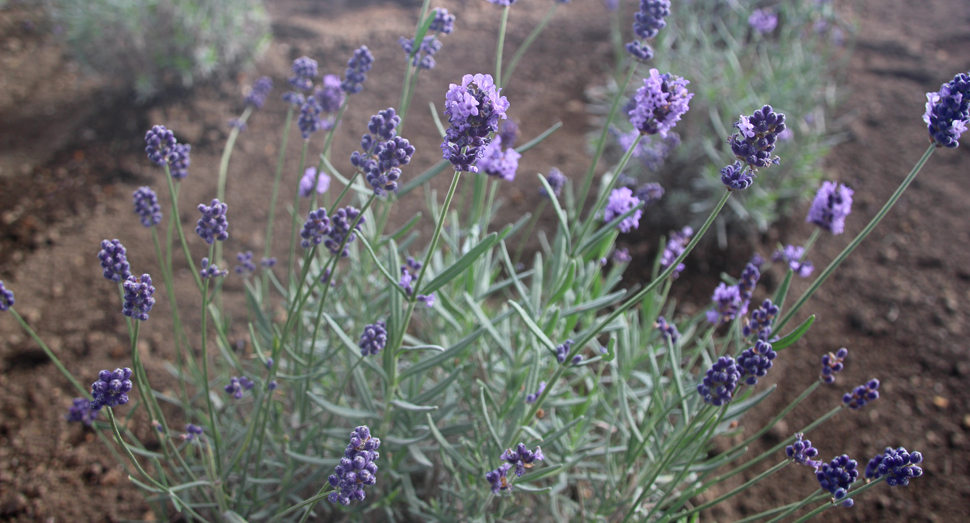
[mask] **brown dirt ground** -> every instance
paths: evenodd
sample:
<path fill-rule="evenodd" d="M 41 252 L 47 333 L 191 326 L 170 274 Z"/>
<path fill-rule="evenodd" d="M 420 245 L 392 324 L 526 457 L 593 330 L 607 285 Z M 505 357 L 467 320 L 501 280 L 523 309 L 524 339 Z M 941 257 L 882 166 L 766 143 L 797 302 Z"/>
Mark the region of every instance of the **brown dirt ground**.
<path fill-rule="evenodd" d="M 263 73 L 278 81 L 270 104 L 252 117 L 233 155 L 228 191 L 231 231 L 225 254 L 261 249 L 279 132 L 286 110 L 278 98 L 291 59 L 306 54 L 320 61 L 321 71 L 340 74 L 352 49 L 367 43 L 378 60 L 362 94 L 355 96 L 336 139 L 335 158 L 347 157 L 358 141 L 370 114 L 397 103 L 403 69 L 396 37 L 412 32 L 417 8 L 389 2 L 315 4 L 293 0 L 269 1 L 276 39 L 253 73 L 223 84 L 170 95 L 147 108 L 134 107 L 106 94 L 111 86 L 83 74 L 65 55 L 37 9 L 16 5 L 0 13 L 0 278 L 17 293 L 17 307 L 78 377 L 129 362 L 116 292 L 102 280 L 94 256 L 103 237 L 124 241 L 136 272 L 153 270 L 151 239 L 132 217 L 129 196 L 138 185 L 154 185 L 168 210 L 159 172 L 143 158 L 141 137 L 150 124 L 163 123 L 193 146 L 193 165 L 182 194 L 180 217 L 184 225 L 195 220 L 194 205 L 214 197 L 219 156 L 244 86 Z M 970 406 L 968 345 L 964 339 L 970 307 L 968 189 L 960 181 L 970 167 L 970 146 L 938 151 L 894 211 L 805 308 L 819 317 L 816 325 L 798 345 L 781 354 L 769 381 L 783 385 L 744 425 L 748 434 L 815 380 L 820 354 L 845 345 L 852 354 L 836 386 L 822 388 L 762 442 L 769 446 L 835 405 L 844 390 L 873 376 L 882 380 L 883 398 L 859 412 L 845 413 L 809 436 L 827 459 L 844 452 L 863 462 L 889 444 L 924 452 L 926 474 L 907 488 L 882 487 L 857 500 L 856 508 L 827 511 L 824 521 L 966 521 L 970 515 Z M 862 0 L 840 8 L 859 22 L 858 42 L 848 77 L 851 94 L 841 111 L 854 115 L 851 141 L 838 146 L 827 162 L 828 175 L 855 188 L 855 203 L 845 235 L 821 238 L 810 258 L 821 268 L 862 228 L 925 149 L 922 94 L 968 68 L 970 4 L 957 0 Z M 62 420 L 74 392 L 8 314 L 0 316 L 0 521 L 113 521 L 150 517 L 147 505 L 94 434 Z M 507 211 L 515 217 L 534 206 L 537 183 L 530 174 L 557 166 L 576 180 L 586 165 L 584 90 L 603 83 L 610 54 L 606 15 L 598 0 L 562 5 L 543 39 L 536 43 L 506 92 L 526 140 L 561 120 L 565 127 L 523 158 L 517 181 L 504 191 Z M 456 33 L 446 38 L 436 70 L 422 75 L 405 134 L 419 149 L 406 177 L 439 158 L 427 102 L 441 106 L 441 95 L 473 62 L 490 71 L 499 13 L 485 1 L 436 1 L 459 15 Z M 808 470 L 789 466 L 777 479 L 711 511 L 704 519 L 726 521 L 794 500 L 817 487 Z M 703 305 L 720 271 L 737 274 L 750 254 L 750 243 L 734 242 L 728 252 L 700 252 L 678 282 L 679 292 L 694 299 L 681 310 Z M 142 348 L 151 375 L 164 376 L 162 362 L 173 357 L 166 341 L 167 307 L 157 307 L 143 329 Z M 799 243 L 812 229 L 801 221 L 802 211 L 750 242 L 767 255 L 778 241 Z M 547 2 L 517 3 L 510 21 L 509 44 L 513 50 L 545 12 Z M 193 287 L 183 261 L 176 285 L 185 317 L 192 317 Z M 284 178 L 291 188 L 297 177 L 298 138 L 292 134 Z M 143 437 L 149 433 L 148 420 L 135 418 L 130 428 Z M 242 286 L 230 278 L 226 286 L 228 301 Z M 650 261 L 650 242 L 635 262 Z M 282 233 L 274 244 L 274 252 L 286 251 Z M 401 205 L 398 218 L 416 208 Z M 807 282 L 795 282 L 794 294 L 805 288 Z M 764 281 L 780 280 L 775 268 Z M 196 241 L 196 260 L 205 255 Z"/>

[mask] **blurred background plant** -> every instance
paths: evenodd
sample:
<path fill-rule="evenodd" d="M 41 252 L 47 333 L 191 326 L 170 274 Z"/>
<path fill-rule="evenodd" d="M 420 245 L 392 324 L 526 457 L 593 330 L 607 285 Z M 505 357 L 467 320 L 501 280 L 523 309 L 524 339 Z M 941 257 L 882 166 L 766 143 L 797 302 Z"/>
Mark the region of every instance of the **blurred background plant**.
<path fill-rule="evenodd" d="M 201 80 L 226 78 L 253 61 L 266 47 L 270 41 L 269 20 L 261 0 L 47 0 L 46 5 L 53 23 L 63 26 L 63 36 L 72 54 L 84 66 L 104 77 L 114 79 L 120 88 L 133 90 L 138 101 L 145 101 L 167 88 L 189 87 Z"/>

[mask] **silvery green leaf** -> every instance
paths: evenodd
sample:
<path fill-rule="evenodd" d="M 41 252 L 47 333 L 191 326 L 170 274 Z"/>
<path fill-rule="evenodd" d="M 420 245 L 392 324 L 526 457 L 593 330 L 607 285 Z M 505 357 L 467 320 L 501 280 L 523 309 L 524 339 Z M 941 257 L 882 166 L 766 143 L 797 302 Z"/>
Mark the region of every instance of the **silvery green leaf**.
<path fill-rule="evenodd" d="M 314 403 L 337 416 L 348 419 L 375 419 L 379 417 L 376 412 L 362 410 L 339 406 L 331 403 L 322 397 L 309 391 L 308 396 Z"/>

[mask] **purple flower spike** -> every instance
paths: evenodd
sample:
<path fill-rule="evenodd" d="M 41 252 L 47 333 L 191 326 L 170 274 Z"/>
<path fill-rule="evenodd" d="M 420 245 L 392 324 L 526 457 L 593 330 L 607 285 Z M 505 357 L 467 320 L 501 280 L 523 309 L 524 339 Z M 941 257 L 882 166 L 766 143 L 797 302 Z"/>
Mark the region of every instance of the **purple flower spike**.
<path fill-rule="evenodd" d="M 298 118 L 298 126 L 305 141 L 311 136 L 314 132 L 327 129 L 329 122 L 320 118 L 323 109 L 316 97 L 311 96 L 306 98 L 300 108 L 300 114 Z"/>
<path fill-rule="evenodd" d="M 857 410 L 863 407 L 869 402 L 873 401 L 879 398 L 878 388 L 880 384 L 879 379 L 872 379 L 864 385 L 857 386 L 851 393 L 846 393 L 843 397 L 843 404 L 854 410 Z"/>
<path fill-rule="evenodd" d="M 754 172 L 748 169 L 747 165 L 737 161 L 732 164 L 724 167 L 720 171 L 722 183 L 732 190 L 743 190 L 749 187 L 754 182 Z"/>
<path fill-rule="evenodd" d="M 261 109 L 265 103 L 266 98 L 273 88 L 273 83 L 271 78 L 265 76 L 256 80 L 245 98 L 245 103 L 253 106 L 257 109 Z"/>
<path fill-rule="evenodd" d="M 755 346 L 747 349 L 737 358 L 737 366 L 740 371 L 740 377 L 745 379 L 745 383 L 752 386 L 756 384 L 759 378 L 764 377 L 772 366 L 777 354 L 769 343 L 760 339 L 756 341 Z"/>
<path fill-rule="evenodd" d="M 103 274 L 105 278 L 116 283 L 126 279 L 131 275 L 130 270 L 130 266 L 126 254 L 126 250 L 118 239 L 110 240 L 104 239 L 101 244 L 101 249 L 98 254 L 98 258 L 103 269 Z"/>
<path fill-rule="evenodd" d="M 750 27 L 762 34 L 770 33 L 776 28 L 778 21 L 778 16 L 770 11 L 765 9 L 757 9 L 748 17 L 748 23 Z"/>
<path fill-rule="evenodd" d="M 647 183 L 638 187 L 634 192 L 634 196 L 644 202 L 645 206 L 648 206 L 659 201 L 663 196 L 665 192 L 662 186 L 657 183 Z"/>
<path fill-rule="evenodd" d="M 434 18 L 429 28 L 429 32 L 438 32 L 444 34 L 451 34 L 454 29 L 455 16 L 450 14 L 446 8 L 434 8 Z"/>
<path fill-rule="evenodd" d="M 835 354 L 829 353 L 822 356 L 822 367 L 820 377 L 824 383 L 831 384 L 835 382 L 835 375 L 843 370 L 844 366 L 844 360 L 848 354 L 848 350 L 843 347 L 838 350 Z"/>
<path fill-rule="evenodd" d="M 701 384 L 697 385 L 697 390 L 706 403 L 716 406 L 721 406 L 730 402 L 733 398 L 733 393 L 737 386 L 740 377 L 740 373 L 733 358 L 729 356 L 722 356 L 707 372 Z"/>
<path fill-rule="evenodd" d="M 172 178 L 178 181 L 187 177 L 189 167 L 191 162 L 190 157 L 191 146 L 187 144 L 176 144 L 173 149 L 168 158 L 169 170 Z"/>
<path fill-rule="evenodd" d="M 730 322 L 737 317 L 745 313 L 744 307 L 746 303 L 742 298 L 738 286 L 734 285 L 729 286 L 722 282 L 715 290 L 711 300 L 714 302 L 714 308 L 706 313 L 709 322 L 717 325 Z"/>
<path fill-rule="evenodd" d="M 346 94 L 341 88 L 341 81 L 338 75 L 328 74 L 323 77 L 322 86 L 318 88 L 314 91 L 314 96 L 317 100 L 323 111 L 328 114 L 337 112 L 345 100 Z"/>
<path fill-rule="evenodd" d="M 330 219 L 327 216 L 327 212 L 322 206 L 316 210 L 309 213 L 306 221 L 300 235 L 302 239 L 301 246 L 306 249 L 319 245 L 324 242 L 324 236 L 330 234 L 332 230 Z"/>
<path fill-rule="evenodd" d="M 224 391 L 232 395 L 236 399 L 242 399 L 244 391 L 250 390 L 254 387 L 255 383 L 251 380 L 244 376 L 239 377 L 232 377 L 229 384 L 224 387 Z"/>
<path fill-rule="evenodd" d="M 373 55 L 366 46 L 362 46 L 356 50 L 351 58 L 348 62 L 345 78 L 340 87 L 348 94 L 356 94 L 363 90 L 363 83 L 367 78 L 366 74 L 372 67 L 374 59 Z"/>
<path fill-rule="evenodd" d="M 486 480 L 491 484 L 491 490 L 493 494 L 498 494 L 502 491 L 512 491 L 512 485 L 508 480 L 507 473 L 512 467 L 512 465 L 508 463 L 504 463 L 495 470 L 486 473 Z"/>
<path fill-rule="evenodd" d="M 668 73 L 661 75 L 657 69 L 651 69 L 649 77 L 644 79 L 644 86 L 638 89 L 634 99 L 636 105 L 628 112 L 631 124 L 642 134 L 647 135 L 659 134 L 664 138 L 668 134 L 689 108 L 689 101 L 694 95 L 687 90 L 688 81 Z"/>
<path fill-rule="evenodd" d="M 940 147 L 954 148 L 958 146 L 960 137 L 970 123 L 970 73 L 959 73 L 950 82 L 943 84 L 938 92 L 926 94 L 927 100 L 925 113 L 922 120 L 927 124 L 930 140 Z"/>
<path fill-rule="evenodd" d="M 185 429 L 186 433 L 183 437 L 184 440 L 189 441 L 201 436 L 204 431 L 203 427 L 192 424 L 187 424 Z"/>
<path fill-rule="evenodd" d="M 435 68 L 436 63 L 433 57 L 442 47 L 443 43 L 434 36 L 436 35 L 431 34 L 423 39 L 417 50 L 414 49 L 414 40 L 400 37 L 398 42 L 404 52 L 406 59 L 413 56 L 411 61 L 411 65 L 428 70 Z"/>
<path fill-rule="evenodd" d="M 819 453 L 818 449 L 814 448 L 810 440 L 803 440 L 804 433 L 797 433 L 795 442 L 791 445 L 787 446 L 786 451 L 787 456 L 797 463 L 803 465 L 810 466 L 817 472 L 823 462 L 810 459 L 816 457 Z"/>
<path fill-rule="evenodd" d="M 923 461 L 923 455 L 918 452 L 909 453 L 903 446 L 894 450 L 888 446 L 883 453 L 872 458 L 867 465 L 865 472 L 866 479 L 878 479 L 888 475 L 886 482 L 890 486 L 908 486 L 910 479 L 922 476 L 923 470 L 916 465 Z"/>
<path fill-rule="evenodd" d="M 260 264 L 263 268 L 270 268 L 274 267 L 277 263 L 277 259 L 275 257 L 265 258 L 265 257 L 261 259 Z"/>
<path fill-rule="evenodd" d="M 507 181 L 514 181 L 519 160 L 522 156 L 512 148 L 507 148 L 504 153 L 501 151 L 502 141 L 501 135 L 497 135 L 493 139 L 490 144 L 485 147 L 476 164 L 479 171 L 491 176 L 497 176 Z"/>
<path fill-rule="evenodd" d="M 513 5 L 518 1 L 516 0 L 486 0 L 489 2 L 495 5 L 504 7 Z"/>
<path fill-rule="evenodd" d="M 532 468 L 536 461 L 540 461 L 544 460 L 544 456 L 541 451 L 541 448 L 537 446 L 535 451 L 528 450 L 525 444 L 519 443 L 516 449 L 506 449 L 500 457 L 500 459 L 515 467 L 515 471 L 516 477 L 520 477 L 525 473 L 526 469 Z"/>
<path fill-rule="evenodd" d="M 642 202 L 632 194 L 631 188 L 621 187 L 612 191 L 604 211 L 604 221 L 609 222 L 632 209 Z M 617 224 L 617 227 L 621 232 L 626 233 L 638 228 L 639 220 L 642 215 L 642 210 L 638 209 L 634 213 L 627 217 Z"/>
<path fill-rule="evenodd" d="M 140 216 L 141 222 L 145 227 L 151 227 L 160 223 L 162 216 L 158 202 L 156 193 L 148 186 L 137 189 L 133 194 L 134 210 Z"/>
<path fill-rule="evenodd" d="M 324 194 L 329 188 L 331 177 L 324 172 L 317 173 L 317 169 L 311 166 L 305 170 L 304 174 L 300 181 L 299 188 L 299 192 L 300 196 L 306 198 L 311 196 L 315 185 L 317 194 Z"/>
<path fill-rule="evenodd" d="M 805 222 L 813 223 L 835 235 L 841 234 L 844 230 L 845 219 L 851 212 L 853 190 L 840 183 L 825 181 L 817 192 Z"/>
<path fill-rule="evenodd" d="M 434 292 L 429 295 L 418 295 L 416 298 L 417 301 L 422 303 L 428 308 L 432 308 L 436 300 L 436 296 Z"/>
<path fill-rule="evenodd" d="M 151 278 L 148 274 L 144 274 L 139 278 L 129 275 L 123 284 L 124 294 L 123 308 L 122 313 L 126 316 L 143 321 L 148 320 L 150 311 L 156 300 L 152 297 L 155 291 Z"/>
<path fill-rule="evenodd" d="M 546 180 L 556 197 L 560 196 L 562 188 L 566 185 L 567 179 L 558 168 L 553 167 L 550 170 L 549 174 L 545 176 Z M 548 197 L 545 187 L 540 187 L 539 191 L 542 196 Z"/>
<path fill-rule="evenodd" d="M 742 273 L 738 283 L 739 293 L 742 300 L 746 302 L 750 300 L 754 290 L 760 278 L 760 272 L 754 264 L 748 263 Z"/>
<path fill-rule="evenodd" d="M 663 336 L 669 339 L 671 343 L 675 343 L 679 340 L 680 334 L 676 326 L 676 325 L 668 323 L 662 315 L 657 320 L 655 327 L 661 334 Z"/>
<path fill-rule="evenodd" d="M 172 131 L 161 125 L 155 125 L 147 132 L 145 137 L 146 145 L 146 152 L 150 161 L 161 167 L 165 166 L 177 142 Z"/>
<path fill-rule="evenodd" d="M 771 326 L 774 319 L 779 312 L 778 306 L 774 305 L 770 299 L 766 299 L 760 307 L 752 311 L 750 320 L 744 326 L 742 332 L 745 337 L 749 336 L 753 334 L 758 338 L 762 340 L 767 340 L 770 336 L 772 330 Z"/>
<path fill-rule="evenodd" d="M 308 57 L 304 56 L 293 61 L 292 70 L 295 76 L 288 79 L 292 86 L 303 91 L 308 91 L 312 89 L 313 85 L 313 79 L 318 75 L 318 62 Z"/>
<path fill-rule="evenodd" d="M 334 213 L 331 217 L 331 229 L 328 235 L 328 239 L 324 241 L 324 245 L 330 250 L 331 254 L 343 257 L 349 256 L 349 249 L 348 245 L 355 240 L 356 236 L 351 229 L 351 224 L 356 220 L 358 221 L 353 230 L 359 230 L 361 225 L 365 222 L 365 217 L 360 215 L 360 210 L 351 206 L 347 206 Z M 344 245 L 342 251 L 340 244 Z"/>
<path fill-rule="evenodd" d="M 463 75 L 461 85 L 451 84 L 446 95 L 445 112 L 449 119 L 450 126 L 441 147 L 444 159 L 449 160 L 457 171 L 479 172 L 475 164 L 483 148 L 490 143 L 488 136 L 498 130 L 498 120 L 507 118 L 506 113 L 509 107 L 509 102 L 504 96 L 500 96 L 501 89 L 495 85 L 491 75 L 485 74 Z"/>
<path fill-rule="evenodd" d="M 376 485 L 376 474 L 378 469 L 374 461 L 380 458 L 377 450 L 381 445 L 380 439 L 371 436 L 370 429 L 366 426 L 359 426 L 350 434 L 350 441 L 345 450 L 343 457 L 335 468 L 335 474 L 329 476 L 328 481 L 331 486 L 340 490 L 329 493 L 328 500 L 332 503 L 339 503 L 346 506 L 354 500 L 361 501 L 365 499 L 364 486 Z"/>
<path fill-rule="evenodd" d="M 535 393 L 527 395 L 525 401 L 528 404 L 536 403 L 535 402 L 538 398 L 544 391 L 546 387 L 546 383 L 547 382 L 543 381 L 538 384 L 538 389 Z"/>
<path fill-rule="evenodd" d="M 615 249 L 612 255 L 612 259 L 614 263 L 628 263 L 633 260 L 629 253 L 628 249 L 625 248 Z"/>
<path fill-rule="evenodd" d="M 246 276 L 256 271 L 256 265 L 253 261 L 253 251 L 246 251 L 245 253 L 241 252 L 237 254 L 237 261 L 239 264 L 233 270 L 238 274 Z"/>
<path fill-rule="evenodd" d="M 693 229 L 688 226 L 679 231 L 672 231 L 666 244 L 661 260 L 661 267 L 666 269 L 683 254 L 693 234 Z M 676 279 L 686 266 L 680 262 L 671 275 L 672 278 Z"/>
<path fill-rule="evenodd" d="M 202 258 L 200 266 L 200 275 L 202 279 L 209 279 L 219 277 L 223 277 L 228 274 L 228 270 L 220 270 L 216 264 L 210 262 L 208 258 Z"/>
<path fill-rule="evenodd" d="M 556 355 L 557 361 L 561 364 L 565 363 L 566 358 L 571 350 L 573 344 L 573 340 L 567 339 L 564 343 L 556 347 Z"/>
<path fill-rule="evenodd" d="M 780 261 L 785 262 L 794 273 L 803 278 L 806 278 L 812 274 L 814 267 L 811 261 L 805 260 L 801 260 L 804 255 L 804 248 L 799 246 L 791 245 L 787 245 L 772 254 L 772 261 Z"/>
<path fill-rule="evenodd" d="M 654 38 L 666 25 L 664 18 L 670 15 L 670 0 L 640 0 L 640 11 L 636 14 L 633 26 L 634 33 L 641 40 L 635 40 L 626 44 L 627 51 L 636 59 L 644 62 L 652 59 L 654 54 L 652 48 L 645 42 L 640 41 Z M 616 9 L 616 5 L 608 4 L 608 8 L 612 10 Z"/>
<path fill-rule="evenodd" d="M 87 426 L 92 426 L 97 417 L 97 411 L 92 410 L 90 401 L 85 398 L 75 398 L 71 407 L 65 417 L 68 422 L 80 422 Z"/>
<path fill-rule="evenodd" d="M 758 168 L 767 167 L 771 164 L 781 164 L 778 156 L 771 156 L 779 136 L 786 128 L 784 114 L 775 112 L 770 105 L 766 105 L 749 116 L 740 116 L 740 120 L 733 125 L 739 130 L 728 139 L 732 151 L 738 160 L 746 164 L 750 170 L 756 172 Z"/>
<path fill-rule="evenodd" d="M 2 280 L 0 280 L 0 312 L 6 311 L 15 304 L 14 294 L 13 291 L 6 289 Z"/>
<path fill-rule="evenodd" d="M 507 120 L 501 123 L 499 132 L 502 142 L 505 146 L 510 148 L 514 147 L 520 133 L 518 125 L 513 120 Z"/>
<path fill-rule="evenodd" d="M 833 495 L 834 501 L 841 504 L 846 507 L 852 506 L 851 500 L 848 497 L 848 490 L 852 483 L 859 477 L 858 465 L 856 461 L 851 459 L 844 454 L 835 458 L 829 463 L 822 463 L 820 468 L 816 473 L 816 477 L 820 484 L 821 488 L 828 491 Z"/>
<path fill-rule="evenodd" d="M 282 95 L 282 99 L 290 105 L 298 107 L 302 106 L 305 102 L 305 98 L 302 94 L 293 91 L 289 91 Z"/>
<path fill-rule="evenodd" d="M 387 338 L 386 323 L 383 321 L 379 321 L 374 324 L 367 325 L 361 335 L 359 344 L 362 356 L 376 355 L 386 346 Z"/>
<path fill-rule="evenodd" d="M 207 244 L 211 244 L 215 241 L 225 241 L 228 237 L 227 229 L 228 225 L 226 217 L 227 204 L 221 202 L 217 199 L 213 199 L 210 206 L 199 204 L 198 209 L 202 216 L 197 223 L 196 232 Z"/>
<path fill-rule="evenodd" d="M 93 400 L 90 405 L 90 408 L 95 411 L 99 410 L 103 407 L 115 407 L 127 403 L 129 400 L 127 393 L 132 390 L 132 383 L 130 379 L 133 371 L 129 368 L 118 368 L 113 371 L 103 370 L 99 373 L 99 379 L 92 384 L 92 392 Z"/>

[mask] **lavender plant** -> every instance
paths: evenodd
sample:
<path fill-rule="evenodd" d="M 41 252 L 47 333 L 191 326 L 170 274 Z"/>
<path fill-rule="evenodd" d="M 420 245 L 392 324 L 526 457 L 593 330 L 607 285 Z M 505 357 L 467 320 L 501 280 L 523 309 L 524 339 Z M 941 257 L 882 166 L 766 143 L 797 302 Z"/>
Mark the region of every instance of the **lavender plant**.
<path fill-rule="evenodd" d="M 411 171 L 412 145 L 398 135 L 405 123 L 413 76 L 424 62 L 408 51 L 400 106 L 376 113 L 352 158 L 331 155 L 334 132 L 352 96 L 337 97 L 332 125 L 308 124 L 320 115 L 311 107 L 297 127 L 305 132 L 295 195 L 288 268 L 265 253 L 261 278 L 246 277 L 256 270 L 251 251 L 238 254 L 238 276 L 219 269 L 218 246 L 228 238 L 229 206 L 220 199 L 199 206 L 198 240 L 210 252 L 197 272 L 177 213 L 179 144 L 160 126 L 147 134 L 147 160 L 162 168 L 173 206 L 165 251 L 158 240 L 153 199 L 139 189 L 135 209 L 152 236 L 173 319 L 175 393 L 157 392 L 138 352 L 139 321 L 148 321 L 155 289 L 148 274 L 134 278 L 120 241 L 105 241 L 98 256 L 106 278 L 119 284 L 131 335 L 132 367 L 101 372 L 90 390 L 75 379 L 14 309 L 14 294 L 0 281 L 0 311 L 12 313 L 81 394 L 66 418 L 109 430 L 132 482 L 145 490 L 159 520 L 177 512 L 187 521 L 301 521 L 339 517 L 454 521 L 683 521 L 794 464 L 813 467 L 821 490 L 796 503 L 760 514 L 775 521 L 807 508 L 800 522 L 833 507 L 847 508 L 878 482 L 902 486 L 920 475 L 921 453 L 891 448 L 869 462 L 863 487 L 856 462 L 843 454 L 826 463 L 804 435 L 846 409 L 855 410 L 879 397 L 877 378 L 852 390 L 828 412 L 759 456 L 747 456 L 747 446 L 772 425 L 716 456 L 710 443 L 776 389 L 759 385 L 777 358 L 806 357 L 785 352 L 812 327 L 814 315 L 792 329 L 788 324 L 811 296 L 890 210 L 936 148 L 954 146 L 970 116 L 960 100 L 970 96 L 965 74 L 928 97 L 930 147 L 880 212 L 790 307 L 789 287 L 823 228 L 837 234 L 851 214 L 851 199 L 833 185 L 823 186 L 808 219 L 820 227 L 803 245 L 785 249 L 787 276 L 760 306 L 749 306 L 759 289 L 760 262 L 748 264 L 737 281 L 719 285 L 707 313 L 685 318 L 666 301 L 677 276 L 690 277 L 683 263 L 734 195 L 763 182 L 753 174 L 782 160 L 773 147 L 787 117 L 765 105 L 739 120 L 731 140 L 737 163 L 704 224 L 671 233 L 655 262 L 652 281 L 633 291 L 619 285 L 629 259 L 614 247 L 618 236 L 634 227 L 645 203 L 660 191 L 651 185 L 636 195 L 610 174 L 589 194 L 606 141 L 601 140 L 585 179 L 570 181 L 558 170 L 537 177 L 557 222 L 556 231 L 540 232 L 541 246 L 528 269 L 513 262 L 507 243 L 525 230 L 530 217 L 501 224 L 494 198 L 508 176 L 490 176 L 482 162 L 491 144 L 513 144 L 514 132 L 498 139 L 500 124 L 517 105 L 501 93 L 516 64 L 496 60 L 496 74 L 466 73 L 441 96 L 449 128 L 442 132 L 441 160 L 419 175 Z M 639 133 L 610 173 L 622 173 L 641 137 L 672 132 L 691 98 L 686 79 L 630 62 L 627 76 L 645 75 L 644 88 L 624 115 Z M 388 206 L 451 166 L 453 175 L 443 202 L 427 187 L 433 234 L 424 245 L 414 241 L 418 216 L 388 232 Z M 199 290 L 201 336 L 195 352 L 172 294 L 172 246 L 181 247 Z M 244 351 L 230 343 L 231 325 L 215 297 L 224 278 L 241 277 L 248 309 Z M 781 461 L 713 502 L 691 503 L 698 495 L 769 458 Z M 340 88 L 347 96 L 363 89 L 373 58 L 364 46 L 352 56 Z M 844 367 L 848 350 L 824 356 L 820 378 L 771 422 L 775 423 Z M 115 410 L 143 410 L 156 429 L 146 442 L 116 420 Z M 424 5 L 413 42 L 460 23 Z M 290 84 L 309 93 L 320 73 L 311 58 L 296 60 Z M 316 203 L 322 177 L 343 188 L 325 208 Z M 469 207 L 451 208 L 463 175 L 472 187 Z M 503 153 L 521 155 L 540 145 L 547 132 Z M 310 182 L 305 162 L 311 144 L 321 152 Z M 503 6 L 499 53 L 513 2 L 492 2 Z M 301 225 L 300 199 L 309 197 L 311 210 Z M 240 122 L 259 105 L 250 94 Z M 274 209 L 280 181 L 279 168 L 269 206 Z M 296 106 L 290 105 L 285 124 L 291 127 Z M 108 424 L 96 421 L 98 409 L 107 413 Z M 231 133 L 222 166 L 233 149 Z"/>

